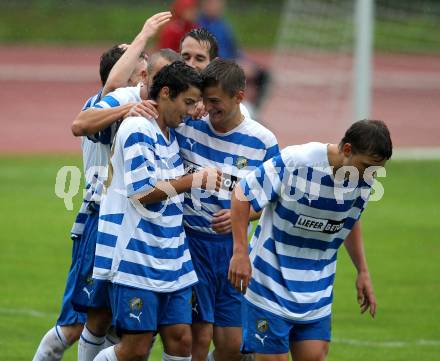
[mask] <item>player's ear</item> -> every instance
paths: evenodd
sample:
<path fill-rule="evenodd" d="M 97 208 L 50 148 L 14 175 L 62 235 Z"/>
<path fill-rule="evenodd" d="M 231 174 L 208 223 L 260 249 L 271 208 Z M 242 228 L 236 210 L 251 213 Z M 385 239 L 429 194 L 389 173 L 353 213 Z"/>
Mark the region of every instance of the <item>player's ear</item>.
<path fill-rule="evenodd" d="M 168 86 L 163 86 L 165 87 L 162 87 L 159 93 L 159 97 L 164 99 L 168 99 L 170 96 L 170 90 Z"/>
<path fill-rule="evenodd" d="M 140 75 L 141 75 L 142 82 L 145 84 L 149 83 L 148 82 L 148 74 L 146 70 L 142 70 Z"/>
<path fill-rule="evenodd" d="M 352 153 L 352 145 L 349 143 L 344 143 L 342 147 L 342 151 L 345 157 L 350 157 Z"/>
<path fill-rule="evenodd" d="M 241 90 L 237 92 L 234 96 L 235 99 L 237 104 L 240 104 L 244 99 L 245 94 L 243 90 Z"/>

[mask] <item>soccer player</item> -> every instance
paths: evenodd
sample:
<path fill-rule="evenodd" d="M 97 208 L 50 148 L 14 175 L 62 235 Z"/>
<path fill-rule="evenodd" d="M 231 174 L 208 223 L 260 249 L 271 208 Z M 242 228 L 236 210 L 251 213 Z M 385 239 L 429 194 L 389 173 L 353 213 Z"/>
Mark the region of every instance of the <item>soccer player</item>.
<path fill-rule="evenodd" d="M 241 113 L 240 106 L 244 96 L 245 78 L 243 70 L 234 62 L 227 60 L 215 59 L 201 72 L 203 80 L 203 101 L 209 116 L 200 120 L 189 119 L 176 130 L 182 156 L 186 167 L 191 170 L 209 166 L 221 170 L 223 175 L 222 187 L 219 192 L 185 193 L 184 223 L 196 272 L 200 282 L 194 287 L 195 291 L 193 321 L 193 360 L 204 361 L 208 354 L 210 342 L 214 341 L 215 351 L 209 355 L 210 360 L 240 360 L 241 318 L 241 294 L 231 287 L 227 279 L 228 266 L 232 253 L 232 241 L 230 207 L 231 193 L 236 183 L 253 169 L 279 153 L 276 137 L 268 129 Z M 186 39 L 182 43 L 182 54 L 186 54 L 184 46 Z"/>
<path fill-rule="evenodd" d="M 218 188 L 220 181 L 219 171 L 204 169 L 197 173 L 185 175 L 174 130 L 192 111 L 201 94 L 201 78 L 195 70 L 181 62 L 175 62 L 162 68 L 154 78 L 150 91 L 150 97 L 156 101 L 159 115 L 156 120 L 142 117 L 128 117 L 121 124 L 115 138 L 107 189 L 101 204 L 98 236 L 93 277 L 102 280 L 111 281 L 110 292 L 114 322 L 118 331 L 122 335 L 121 342 L 100 352 L 94 361 L 112 360 L 116 361 L 143 360 L 148 352 L 154 332 L 159 331 L 164 343 L 163 360 L 191 360 L 191 286 L 198 280 L 193 267 L 182 222 L 183 212 L 183 193 L 192 187 L 194 179 L 198 178 L 203 188 L 212 183 Z M 210 173 L 215 182 L 208 182 Z"/>
<path fill-rule="evenodd" d="M 65 350 L 78 340 L 81 334 L 86 318 L 86 313 L 75 311 L 72 304 L 74 290 L 80 276 L 79 269 L 84 249 L 85 238 L 82 237 L 85 227 L 90 228 L 90 226 L 86 220 L 91 219 L 96 212 L 88 207 L 88 202 L 93 194 L 91 186 L 94 182 L 94 177 L 87 176 L 87 186 L 88 190 L 86 200 L 83 204 L 78 215 L 71 234 L 73 242 L 72 257 L 72 263 L 69 272 L 64 293 L 61 312 L 55 327 L 49 330 L 43 338 L 39 346 L 33 359 L 35 361 L 50 361 L 61 360 Z M 109 147 L 100 147 L 83 137 L 82 142 L 84 169 L 86 175 L 90 175 L 90 170 L 94 173 L 93 167 L 104 165 L 110 151 Z M 109 72 L 112 67 L 123 53 L 123 49 L 116 45 L 104 53 L 101 58 L 100 67 L 101 82 L 104 85 L 107 79 Z M 100 97 L 99 93 L 87 101 L 83 109 L 89 108 Z"/>
<path fill-rule="evenodd" d="M 150 112 L 146 104 L 140 102 L 140 98 L 132 99 L 122 110 L 107 116 L 106 121 L 113 119 L 112 126 L 107 128 L 102 132 L 90 137 L 94 142 L 84 137 L 83 142 L 91 148 L 88 153 L 95 161 L 95 165 L 101 165 L 100 174 L 94 174 L 94 181 L 89 188 L 83 205 L 86 220 L 83 235 L 83 248 L 80 265 L 78 270 L 79 276 L 75 286 L 72 302 L 76 310 L 87 312 L 87 323 L 82 332 L 78 347 L 78 361 L 91 361 L 104 346 L 106 334 L 111 322 L 110 305 L 105 291 L 107 285 L 93 280 L 92 276 L 97 233 L 100 198 L 103 185 L 102 181 L 107 175 L 107 167 L 110 155 L 110 147 L 118 124 L 116 120 L 133 113 L 133 108 L 137 108 L 144 112 Z M 126 49 L 117 64 L 113 67 L 100 95 L 91 105 L 101 104 L 101 101 L 97 103 L 105 93 L 120 85 L 132 85 L 132 89 L 147 89 L 147 65 L 143 51 L 147 42 L 156 32 L 158 28 L 168 21 L 171 15 L 168 11 L 154 15 L 148 19 L 140 33 Z M 104 124 L 93 124 L 95 130 L 103 130 Z M 114 344 L 118 338 L 107 336 L 107 340 Z M 153 108 L 156 115 L 156 109 L 150 104 Z M 73 233 L 77 233 L 74 228 Z"/>
<path fill-rule="evenodd" d="M 60 316 L 55 327 L 48 331 L 41 341 L 33 360 L 38 361 L 44 361 L 61 360 L 65 350 L 78 340 L 82 332 L 86 314 L 74 310 L 72 304 L 75 295 L 83 293 L 87 298 L 91 291 L 88 287 L 90 282 L 87 271 L 84 271 L 93 259 L 94 247 L 91 241 L 96 234 L 97 220 L 99 201 L 99 192 L 97 188 L 100 168 L 102 177 L 102 171 L 107 166 L 110 152 L 110 145 L 95 143 L 83 136 L 81 144 L 83 152 L 84 171 L 86 175 L 87 193 L 72 230 L 73 247 L 72 256 L 72 263 L 68 277 Z M 88 109 L 100 99 L 103 94 L 122 83 L 126 84 L 137 83 L 146 70 L 146 63 L 143 50 L 147 41 L 157 30 L 161 26 L 168 21 L 171 16 L 170 12 L 163 12 L 155 15 L 148 19 L 143 28 L 128 48 L 126 45 L 113 47 L 102 55 L 100 65 L 100 74 L 103 87 L 99 93 L 89 99 L 82 110 Z M 75 135 L 84 135 L 87 130 L 81 123 L 73 123 L 72 130 Z M 104 341 L 100 339 L 96 345 L 85 342 L 89 339 L 85 336 L 81 339 L 80 344 L 86 344 L 91 347 L 103 347 Z M 79 356 L 81 360 L 86 349 L 79 345 Z M 125 108 L 120 112 L 119 117 L 125 114 L 130 108 Z M 121 57 L 122 62 L 112 70 L 115 64 Z M 93 124 L 94 128 L 99 130 L 99 125 Z M 151 113 L 151 108 L 145 110 Z"/>
<path fill-rule="evenodd" d="M 358 272 L 356 283 L 361 312 L 368 311 L 374 317 L 376 310 L 376 302 L 364 252 L 359 220 L 368 200 L 377 167 L 383 167 L 392 154 L 392 143 L 388 129 L 382 121 L 372 120 L 362 120 L 354 123 L 346 132 L 339 144 L 310 143 L 286 148 L 279 155 L 266 162 L 244 178 L 235 189 L 232 204 L 232 224 L 234 239 L 234 251 L 229 270 L 229 279 L 235 288 L 246 294 L 243 304 L 243 332 L 242 351 L 256 353 L 256 360 L 288 361 L 289 348 L 295 361 L 312 360 L 325 360 L 329 347 L 332 303 L 337 251 L 346 238 L 345 246 Z M 248 252 L 247 227 L 250 208 L 255 212 L 264 210 L 251 243 L 250 257 Z"/>

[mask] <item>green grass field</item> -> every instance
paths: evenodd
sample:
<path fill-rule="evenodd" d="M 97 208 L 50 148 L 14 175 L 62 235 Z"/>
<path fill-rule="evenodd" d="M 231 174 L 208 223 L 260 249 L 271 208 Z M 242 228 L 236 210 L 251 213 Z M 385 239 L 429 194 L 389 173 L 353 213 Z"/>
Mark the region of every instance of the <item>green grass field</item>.
<path fill-rule="evenodd" d="M 48 44 L 77 45 L 127 42 L 135 36 L 147 18 L 157 12 L 167 10 L 172 0 L 148 1 L 141 4 L 134 2 L 123 4 L 112 1 L 104 5 L 98 1 L 84 1 L 58 2 L 51 0 L 38 0 L 31 3 L 24 1 L 17 1 L 0 5 L 0 38 L 3 43 L 24 43 L 40 45 Z M 379 6 L 375 25 L 374 44 L 376 50 L 383 52 L 423 53 L 436 54 L 440 53 L 438 5 L 431 5 L 431 12 L 423 11 L 416 6 L 403 11 L 396 3 L 392 18 L 382 13 Z M 253 48 L 272 49 L 275 45 L 280 31 L 279 27 L 282 16 L 284 0 L 269 1 L 230 1 L 225 15 L 234 30 L 238 43 L 245 48 Z M 349 19 L 322 16 L 295 20 L 295 30 L 290 33 L 291 48 L 311 48 L 333 49 L 341 46 L 341 38 L 345 40 L 352 26 Z M 314 29 L 319 38 L 315 36 L 310 37 L 310 29 Z"/>
<path fill-rule="evenodd" d="M 384 199 L 369 204 L 362 219 L 368 258 L 379 306 L 376 319 L 359 315 L 354 286 L 354 271 L 344 249 L 340 252 L 335 293 L 333 336 L 329 361 L 386 361 L 403 360 L 436 361 L 440 354 L 440 282 L 440 218 L 439 195 L 440 161 L 394 162 L 389 163 L 387 178 L 380 179 L 385 189 Z M 56 197 L 54 187 L 57 171 L 64 165 L 81 165 L 80 157 L 52 156 L 12 157 L 1 156 L 0 161 L 1 234 L 0 271 L 0 359 L 9 361 L 30 360 L 42 336 L 55 322 L 59 308 L 70 257 L 69 231 L 76 212 L 66 210 L 62 199 Z M 76 346 L 65 354 L 64 360 L 76 361 Z M 152 361 L 160 360 L 160 344 L 158 343 Z M 76 210 L 80 201 L 79 194 L 75 199 Z"/>

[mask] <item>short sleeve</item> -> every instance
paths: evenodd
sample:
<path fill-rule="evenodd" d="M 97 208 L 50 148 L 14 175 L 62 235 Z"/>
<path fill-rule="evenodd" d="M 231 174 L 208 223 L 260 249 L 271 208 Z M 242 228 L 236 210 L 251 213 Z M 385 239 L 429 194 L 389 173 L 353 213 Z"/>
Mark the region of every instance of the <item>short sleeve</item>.
<path fill-rule="evenodd" d="M 122 137 L 123 149 L 124 175 L 124 182 L 128 197 L 140 198 L 147 192 L 154 188 L 157 182 L 155 160 L 156 156 L 155 149 L 155 138 L 154 133 L 148 131 L 142 127 L 132 127 L 128 130 L 125 126 L 122 132 L 126 134 Z M 127 118 L 124 123 L 131 118 Z"/>
<path fill-rule="evenodd" d="M 262 164 L 240 181 L 240 185 L 243 191 L 245 196 L 252 206 L 255 211 L 258 212 L 271 202 L 277 201 L 280 196 L 282 188 L 282 184 L 287 169 L 280 153 L 278 155 L 268 160 Z"/>

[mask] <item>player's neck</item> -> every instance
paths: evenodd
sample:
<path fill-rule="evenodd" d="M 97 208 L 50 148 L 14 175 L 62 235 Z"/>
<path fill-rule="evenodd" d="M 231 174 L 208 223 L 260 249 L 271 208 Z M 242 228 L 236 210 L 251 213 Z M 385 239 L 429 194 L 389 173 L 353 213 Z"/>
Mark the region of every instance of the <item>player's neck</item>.
<path fill-rule="evenodd" d="M 166 125 L 164 117 L 160 111 L 160 108 L 159 111 L 159 115 L 157 119 L 156 117 L 156 122 L 162 133 L 166 138 L 167 139 L 169 139 L 169 130 L 167 125 Z"/>
<path fill-rule="evenodd" d="M 329 164 L 333 169 L 333 173 L 334 173 L 343 165 L 343 161 L 344 157 L 337 144 L 328 144 L 327 147 L 327 153 Z"/>
<path fill-rule="evenodd" d="M 239 126 L 243 121 L 244 117 L 241 113 L 240 109 L 238 108 L 236 112 L 232 114 L 231 114 L 230 118 L 226 119 L 228 120 L 222 124 L 220 124 L 212 125 L 214 129 L 218 132 L 223 133 L 227 133 Z"/>

